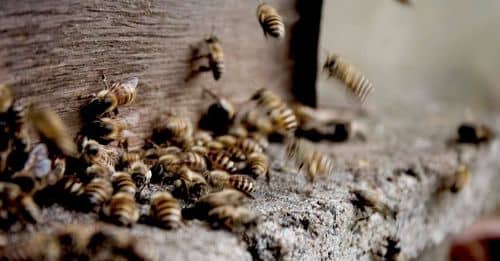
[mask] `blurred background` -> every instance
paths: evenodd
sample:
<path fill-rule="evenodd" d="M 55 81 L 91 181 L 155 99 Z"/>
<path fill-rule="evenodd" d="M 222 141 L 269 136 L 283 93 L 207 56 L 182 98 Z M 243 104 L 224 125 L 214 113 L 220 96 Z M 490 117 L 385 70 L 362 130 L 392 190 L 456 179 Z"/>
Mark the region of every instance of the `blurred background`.
<path fill-rule="evenodd" d="M 500 24 L 500 1 L 488 0 L 477 1 L 461 0 L 443 0 L 439 1 L 425 0 L 413 1 L 413 5 L 405 6 L 394 0 L 383 0 L 377 1 L 355 0 L 345 1 L 329 0 L 323 2 L 321 29 L 318 52 L 318 71 L 321 69 L 328 53 L 339 54 L 356 66 L 373 83 L 375 90 L 367 101 L 366 108 L 381 124 L 377 129 L 391 129 L 391 133 L 382 133 L 379 138 L 386 139 L 400 131 L 406 133 L 405 137 L 434 136 L 441 138 L 448 137 L 456 125 L 464 119 L 475 120 L 483 120 L 495 125 L 499 122 L 498 112 L 500 108 L 500 75 L 498 71 L 500 64 L 500 35 L 498 31 Z M 318 73 L 317 84 L 318 104 L 323 107 L 335 107 L 355 104 L 340 82 L 327 78 L 326 73 Z M 441 246 L 426 251 L 419 260 L 447 260 L 453 239 L 449 239 Z M 485 230 L 490 231 L 499 226 L 498 222 L 479 221 L 461 237 L 467 237 L 474 234 L 470 239 L 478 236 L 479 227 L 490 226 Z M 473 241 L 480 256 L 483 247 L 492 243 Z M 461 260 L 488 260 L 488 256 L 476 259 L 461 253 Z M 493 213 L 487 216 L 500 216 Z M 496 247 L 493 252 L 500 252 Z"/>

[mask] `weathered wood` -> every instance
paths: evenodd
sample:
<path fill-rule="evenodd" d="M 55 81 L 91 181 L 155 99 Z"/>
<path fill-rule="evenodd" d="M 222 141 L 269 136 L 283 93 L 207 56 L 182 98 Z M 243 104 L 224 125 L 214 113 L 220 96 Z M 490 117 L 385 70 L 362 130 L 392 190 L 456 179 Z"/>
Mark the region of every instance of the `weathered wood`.
<path fill-rule="evenodd" d="M 77 112 L 82 104 L 89 99 L 78 98 L 104 88 L 101 78 L 102 73 L 106 74 L 109 80 L 118 80 L 131 76 L 138 76 L 140 80 L 137 103 L 129 108 L 122 109 L 119 117 L 124 117 L 134 126 L 133 131 L 141 135 L 148 134 L 152 122 L 161 111 L 172 110 L 192 115 L 199 110 L 202 102 L 201 87 L 206 86 L 230 97 L 241 100 L 262 84 L 286 94 L 291 83 L 291 61 L 288 56 L 290 34 L 282 41 L 265 38 L 256 18 L 257 1 L 239 1 L 225 0 L 203 1 L 194 0 L 182 1 L 167 0 L 81 1 L 17 1 L 5 0 L 0 5 L 0 81 L 12 86 L 16 94 L 26 102 L 55 108 L 76 133 L 80 120 Z M 226 72 L 217 83 L 209 72 L 186 83 L 184 79 L 189 72 L 190 46 L 211 32 L 212 28 L 224 47 Z M 279 10 L 284 10 L 287 30 L 296 19 L 294 11 L 294 1 L 276 0 L 270 2 Z"/>

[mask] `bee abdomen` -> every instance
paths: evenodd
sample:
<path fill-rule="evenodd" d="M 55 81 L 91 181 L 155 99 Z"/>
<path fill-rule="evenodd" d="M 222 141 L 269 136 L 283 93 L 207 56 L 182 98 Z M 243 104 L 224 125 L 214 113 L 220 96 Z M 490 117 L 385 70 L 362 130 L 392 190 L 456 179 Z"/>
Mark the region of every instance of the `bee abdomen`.
<path fill-rule="evenodd" d="M 208 155 L 208 158 L 211 164 L 212 169 L 216 169 L 225 170 L 232 173 L 236 171 L 237 170 L 235 162 L 231 160 L 231 158 L 223 151 L 210 151 Z"/>
<path fill-rule="evenodd" d="M 182 220 L 181 209 L 179 204 L 175 198 L 168 192 L 158 192 L 152 195 L 150 203 L 151 207 L 151 216 L 153 219 L 160 227 L 168 229 L 174 229 L 180 227 L 182 224 Z"/>
<path fill-rule="evenodd" d="M 189 168 L 194 171 L 201 172 L 206 170 L 207 166 L 205 158 L 197 153 L 191 152 L 187 152 L 182 154 L 181 159 L 181 163 L 188 167 Z"/>
<path fill-rule="evenodd" d="M 251 173 L 254 177 L 263 177 L 268 176 L 269 162 L 269 160 L 265 154 L 259 153 L 253 153 L 251 154 L 250 154 L 247 161 L 248 165 L 247 167 Z"/>
<path fill-rule="evenodd" d="M 99 178 L 93 178 L 84 188 L 82 196 L 85 204 L 89 204 L 85 207 L 99 207 L 110 199 L 113 191 L 113 187 L 111 183 L 107 179 Z"/>
<path fill-rule="evenodd" d="M 120 192 L 112 196 L 108 208 L 108 214 L 112 221 L 120 225 L 129 226 L 137 222 L 139 218 L 139 210 L 137 204 L 133 195 L 129 193 L 124 192 Z"/>
<path fill-rule="evenodd" d="M 116 193 L 121 192 L 128 193 L 134 196 L 137 190 L 136 185 L 131 176 L 131 175 L 125 172 L 117 172 L 112 175 L 111 179 L 115 194 Z"/>
<path fill-rule="evenodd" d="M 249 194 L 255 191 L 255 184 L 253 179 L 245 175 L 230 175 L 228 179 L 228 184 L 232 187 L 245 193 Z"/>
<path fill-rule="evenodd" d="M 257 15 L 260 23 L 266 35 L 268 34 L 276 38 L 283 38 L 285 34 L 285 28 L 281 17 L 273 7 L 267 4 L 263 3 L 264 4 L 259 5 L 257 11 Z"/>

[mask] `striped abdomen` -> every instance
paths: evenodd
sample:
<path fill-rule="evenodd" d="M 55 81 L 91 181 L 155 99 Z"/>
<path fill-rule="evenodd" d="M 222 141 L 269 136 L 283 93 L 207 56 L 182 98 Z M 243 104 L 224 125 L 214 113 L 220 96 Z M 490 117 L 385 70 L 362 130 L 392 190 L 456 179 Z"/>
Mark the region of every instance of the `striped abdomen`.
<path fill-rule="evenodd" d="M 231 160 L 231 158 L 223 151 L 210 151 L 208 155 L 208 158 L 211 164 L 211 168 L 214 169 L 224 170 L 230 172 L 234 172 L 237 170 L 235 162 Z"/>
<path fill-rule="evenodd" d="M 255 186 L 254 181 L 251 177 L 244 175 L 230 175 L 228 178 L 227 182 L 229 186 L 233 188 L 243 192 L 247 194 L 249 194 L 255 191 Z"/>
<path fill-rule="evenodd" d="M 88 205 L 88 207 L 99 207 L 110 199 L 112 194 L 113 190 L 112 184 L 107 179 L 101 178 L 93 178 L 84 188 L 82 196 L 85 201 Z"/>
<path fill-rule="evenodd" d="M 116 96 L 117 104 L 119 106 L 126 106 L 131 104 L 135 101 L 137 94 L 137 89 L 138 79 L 137 77 L 133 77 L 123 82 L 118 82 L 113 84 L 110 88 L 110 93 Z"/>
<path fill-rule="evenodd" d="M 137 188 L 135 183 L 132 178 L 130 174 L 125 172 L 117 172 L 112 175 L 111 179 L 114 191 L 116 193 L 122 192 L 132 194 L 130 195 L 135 195 Z"/>
<path fill-rule="evenodd" d="M 168 229 L 174 229 L 180 227 L 182 223 L 181 207 L 175 198 L 168 192 L 157 192 L 152 195 L 150 203 L 151 206 L 150 211 L 151 218 L 156 222 L 158 226 Z"/>
<path fill-rule="evenodd" d="M 111 197 L 109 205 L 107 209 L 107 214 L 110 219 L 117 224 L 125 226 L 129 226 L 137 222 L 139 218 L 139 210 L 133 194 L 128 193 L 124 192 L 119 192 Z"/>
<path fill-rule="evenodd" d="M 208 58 L 209 62 L 209 65 L 212 71 L 214 79 L 216 80 L 220 79 L 221 75 L 223 74 L 225 70 L 224 61 L 223 62 L 224 58 L 222 47 L 219 42 L 212 42 L 214 43 L 209 43 L 208 47 L 209 49 L 209 54 Z"/>
<path fill-rule="evenodd" d="M 284 37 L 285 33 L 285 27 L 281 17 L 273 7 L 265 3 L 263 3 L 258 6 L 257 11 L 257 17 L 266 37 L 269 35 L 275 38 L 280 39 Z"/>

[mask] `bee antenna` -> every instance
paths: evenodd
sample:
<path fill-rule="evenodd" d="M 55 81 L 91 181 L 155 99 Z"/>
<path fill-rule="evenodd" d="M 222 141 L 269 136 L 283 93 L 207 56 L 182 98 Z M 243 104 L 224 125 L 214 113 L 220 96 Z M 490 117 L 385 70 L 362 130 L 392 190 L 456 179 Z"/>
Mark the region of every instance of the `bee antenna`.
<path fill-rule="evenodd" d="M 205 86 L 203 86 L 202 89 L 203 94 L 205 94 L 205 93 L 212 97 L 212 98 L 217 99 L 219 98 L 217 94 L 211 90 L 209 89 Z"/>

